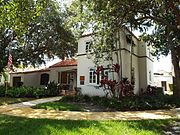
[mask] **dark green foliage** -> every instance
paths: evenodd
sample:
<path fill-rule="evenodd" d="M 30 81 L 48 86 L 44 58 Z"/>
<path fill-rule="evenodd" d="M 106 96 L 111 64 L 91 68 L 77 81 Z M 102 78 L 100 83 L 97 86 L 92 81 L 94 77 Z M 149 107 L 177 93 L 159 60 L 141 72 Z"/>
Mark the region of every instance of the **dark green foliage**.
<path fill-rule="evenodd" d="M 30 65 L 37 66 L 45 63 L 45 57 L 48 57 L 50 59 L 56 56 L 63 58 L 65 54 L 69 52 L 71 56 L 76 52 L 77 48 L 77 44 L 71 30 L 66 27 L 66 18 L 65 13 L 62 13 L 62 9 L 56 1 L 48 0 L 40 0 L 36 1 L 33 0 L 24 1 L 20 0 L 15 1 L 11 1 L 3 5 L 5 6 L 0 6 L 1 13 L 0 18 L 2 22 L 0 25 L 0 74 L 6 66 L 9 52 L 13 55 L 13 65 L 17 67 L 21 64 L 24 66 Z M 1 25 L 4 24 L 4 26 Z"/>
<path fill-rule="evenodd" d="M 53 82 L 51 82 L 46 86 L 48 87 L 44 88 L 45 95 L 48 96 L 55 96 L 59 95 L 60 87 L 60 86 L 57 82 L 56 84 L 53 80 Z"/>
<path fill-rule="evenodd" d="M 115 99 L 111 99 L 104 97 L 99 97 L 97 96 L 93 97 L 81 96 L 70 97 L 70 96 L 63 97 L 61 101 L 68 102 L 91 102 L 94 104 L 106 107 L 115 109 L 119 111 L 130 111 L 147 110 L 166 109 L 174 108 L 176 107 L 180 107 L 180 99 L 178 98 L 174 98 L 173 96 L 165 95 L 143 95 L 145 96 L 140 96 L 126 97 L 122 98 L 119 100 Z"/>
<path fill-rule="evenodd" d="M 10 0 L 4 0 L 0 2 L 0 21 L 1 19 L 0 27 L 0 72 L 2 72 L 4 67 L 7 65 L 7 60 L 8 54 L 9 49 L 16 50 L 18 50 L 19 47 L 17 42 L 17 38 L 21 37 L 24 33 L 28 31 L 29 27 L 28 27 L 30 23 L 34 22 L 44 11 L 47 7 L 48 3 L 48 1 L 44 0 L 40 0 L 35 2 L 34 0 L 29 0 L 25 1 L 19 0 L 14 1 Z M 13 59 L 13 64 L 17 65 L 14 59 L 14 58 Z M 20 55 L 20 52 L 17 53 Z"/>
<path fill-rule="evenodd" d="M 64 96 L 61 100 L 61 101 L 66 102 L 81 102 L 86 101 L 87 102 L 91 102 L 91 97 L 90 97 L 87 95 L 83 95 L 79 96 Z"/>
<path fill-rule="evenodd" d="M 4 86 L 0 86 L 0 97 L 4 97 L 5 95 L 6 88 Z"/>
<path fill-rule="evenodd" d="M 4 97 L 4 96 L 15 98 L 25 97 L 30 98 L 38 98 L 45 97 L 58 96 L 59 94 L 59 87 L 56 83 L 52 82 L 45 88 L 31 87 L 21 86 L 23 87 L 8 87 L 7 90 L 7 92 L 6 89 L 4 86 L 0 86 L 0 97 Z M 5 90 L 6 92 L 6 96 L 5 94 Z"/>
<path fill-rule="evenodd" d="M 24 97 L 33 98 L 31 97 L 35 98 L 44 97 L 44 89 L 42 88 L 28 87 L 23 87 L 25 86 L 21 87 L 8 88 L 6 95 L 6 96 L 11 97 L 19 98 L 20 97 Z"/>

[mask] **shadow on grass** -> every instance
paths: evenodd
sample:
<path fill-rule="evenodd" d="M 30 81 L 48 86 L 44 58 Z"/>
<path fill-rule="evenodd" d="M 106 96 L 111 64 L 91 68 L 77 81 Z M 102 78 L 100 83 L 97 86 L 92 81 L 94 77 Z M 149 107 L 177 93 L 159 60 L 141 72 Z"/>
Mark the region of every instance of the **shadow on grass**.
<path fill-rule="evenodd" d="M 137 129 L 142 130 L 151 131 L 162 134 L 162 131 L 167 127 L 172 124 L 175 120 L 176 119 L 165 119 L 163 120 L 141 120 L 127 121 L 127 123 L 126 123 L 129 128 Z"/>
<path fill-rule="evenodd" d="M 4 97 L 0 97 L 0 105 L 4 105 L 9 104 L 18 103 L 28 101 L 34 100 L 34 98 L 14 98 Z"/>
<path fill-rule="evenodd" d="M 64 120 L 60 120 L 42 119 L 34 119 L 19 117 L 10 116 L 4 115 L 0 115 L 0 135 L 49 135 L 51 134 L 56 135 L 63 134 L 63 135 L 68 133 L 69 131 L 73 133 L 81 134 L 81 129 L 85 129 L 96 125 L 101 131 L 105 133 L 106 131 L 106 129 L 97 121 L 89 121 L 81 120 L 83 121 Z"/>
<path fill-rule="evenodd" d="M 152 135 L 161 134 L 164 127 L 165 126 L 169 125 L 173 120 L 150 120 L 128 121 L 94 121 L 80 120 L 76 121 L 70 120 L 62 120 L 40 119 L 31 119 L 19 117 L 0 115 L 0 135 L 60 135 L 71 134 L 76 135 L 83 134 L 90 134 L 99 135 L 103 134 L 122 135 L 126 134 L 129 135 L 133 134 L 140 135 L 142 134 L 147 135 L 151 134 Z"/>

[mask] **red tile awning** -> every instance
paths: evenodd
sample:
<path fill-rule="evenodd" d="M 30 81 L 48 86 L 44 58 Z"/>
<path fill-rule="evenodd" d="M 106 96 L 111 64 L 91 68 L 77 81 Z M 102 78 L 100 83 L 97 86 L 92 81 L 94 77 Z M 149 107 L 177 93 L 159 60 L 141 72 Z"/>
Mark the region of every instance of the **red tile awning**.
<path fill-rule="evenodd" d="M 66 59 L 68 60 L 63 60 L 51 66 L 50 67 L 50 68 L 61 67 L 75 66 L 77 66 L 77 60 L 73 59 Z"/>

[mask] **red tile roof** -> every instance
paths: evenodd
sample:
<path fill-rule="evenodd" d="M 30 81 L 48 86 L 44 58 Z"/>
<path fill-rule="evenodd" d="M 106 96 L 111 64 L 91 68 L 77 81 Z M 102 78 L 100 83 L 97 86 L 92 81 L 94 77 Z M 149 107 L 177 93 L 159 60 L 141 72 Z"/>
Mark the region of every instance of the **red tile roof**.
<path fill-rule="evenodd" d="M 66 59 L 68 60 L 63 60 L 49 67 L 51 68 L 58 67 L 62 67 L 73 66 L 77 66 L 77 60 L 73 59 Z"/>

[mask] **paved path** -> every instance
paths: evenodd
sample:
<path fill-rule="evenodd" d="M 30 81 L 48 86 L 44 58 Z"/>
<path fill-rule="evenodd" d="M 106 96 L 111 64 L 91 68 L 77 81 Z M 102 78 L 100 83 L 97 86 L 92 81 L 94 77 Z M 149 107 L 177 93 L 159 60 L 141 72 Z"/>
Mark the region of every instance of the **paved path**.
<path fill-rule="evenodd" d="M 61 111 L 52 110 L 36 109 L 32 109 L 31 107 L 37 104 L 48 102 L 56 101 L 62 98 L 60 97 L 52 97 L 54 98 L 50 98 L 40 99 L 32 101 L 24 102 L 16 104 L 0 106 L 0 113 L 3 114 L 15 116 L 19 116 L 31 118 L 42 118 L 57 119 L 61 119 L 80 120 L 132 120 L 151 119 L 159 119 L 176 118 L 180 118 L 180 108 L 175 109 L 171 110 L 165 110 L 137 111 L 117 112 L 89 112 Z"/>

